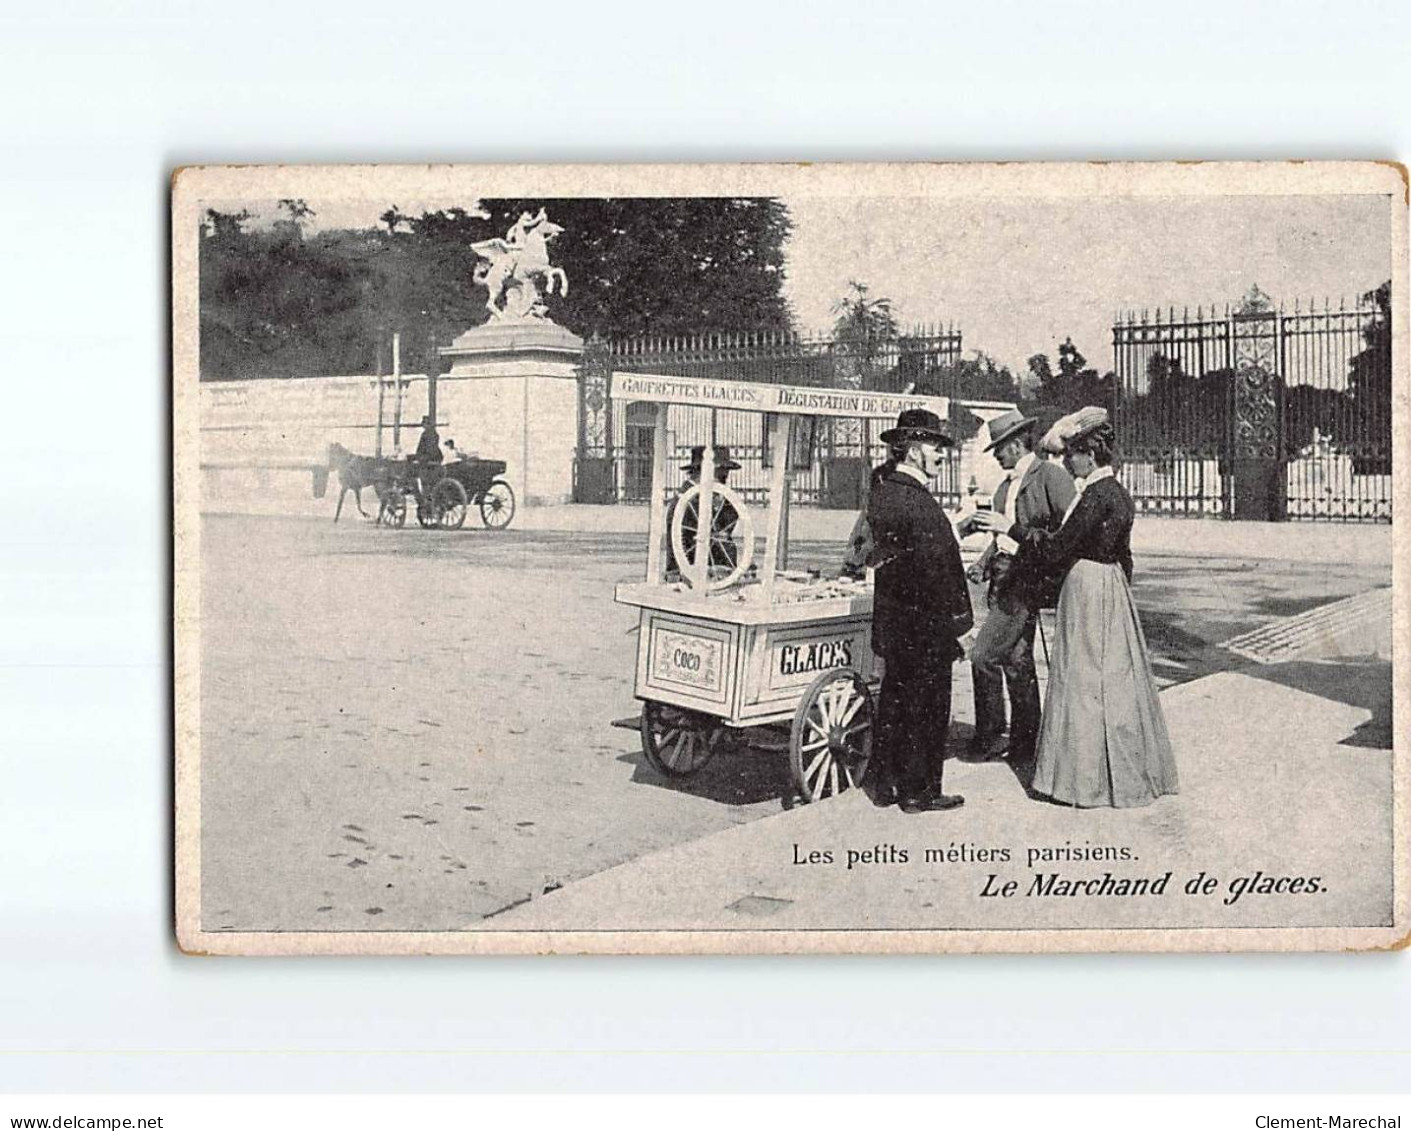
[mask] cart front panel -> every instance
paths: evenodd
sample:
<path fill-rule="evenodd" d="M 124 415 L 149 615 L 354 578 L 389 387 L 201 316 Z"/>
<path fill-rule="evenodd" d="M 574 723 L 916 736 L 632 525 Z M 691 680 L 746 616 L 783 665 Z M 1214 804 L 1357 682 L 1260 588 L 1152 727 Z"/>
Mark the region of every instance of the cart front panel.
<path fill-rule="evenodd" d="M 643 610 L 639 638 L 636 689 L 636 697 L 669 703 L 724 718 L 732 717 L 739 699 L 742 631 L 740 626 L 654 610 Z"/>

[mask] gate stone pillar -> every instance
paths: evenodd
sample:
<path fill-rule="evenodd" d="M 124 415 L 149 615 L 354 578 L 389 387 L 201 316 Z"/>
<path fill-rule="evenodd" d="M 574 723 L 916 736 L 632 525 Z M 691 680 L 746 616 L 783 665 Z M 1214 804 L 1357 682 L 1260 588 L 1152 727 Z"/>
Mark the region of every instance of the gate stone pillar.
<path fill-rule="evenodd" d="M 578 363 L 584 349 L 581 337 L 543 318 L 519 321 L 493 321 L 460 334 L 451 345 L 438 351 L 452 363 L 449 372 L 439 377 L 439 400 L 458 446 L 486 458 L 505 460 L 510 484 L 528 506 L 566 503 L 572 498 L 573 462 L 578 433 Z"/>
<path fill-rule="evenodd" d="M 1231 517 L 1239 520 L 1276 521 L 1286 517 L 1286 475 L 1282 447 L 1282 377 L 1279 371 L 1279 348 L 1282 318 L 1266 304 L 1247 300 L 1243 308 L 1231 316 L 1229 329 L 1234 355 L 1234 380 L 1230 470 L 1232 474 Z"/>

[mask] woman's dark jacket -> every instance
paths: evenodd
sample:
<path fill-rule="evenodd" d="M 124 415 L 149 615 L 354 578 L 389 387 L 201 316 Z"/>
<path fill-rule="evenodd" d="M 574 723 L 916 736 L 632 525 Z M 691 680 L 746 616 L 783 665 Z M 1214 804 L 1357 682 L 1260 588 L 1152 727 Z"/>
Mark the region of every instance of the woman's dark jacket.
<path fill-rule="evenodd" d="M 1086 487 L 1067 521 L 1055 532 L 1027 530 L 1016 522 L 1009 535 L 1021 544 L 1017 560 L 1027 567 L 1061 579 L 1078 559 L 1119 564 L 1130 582 L 1133 566 L 1130 545 L 1130 536 L 1135 516 L 1135 507 L 1129 492 L 1114 478 L 1103 478 Z"/>

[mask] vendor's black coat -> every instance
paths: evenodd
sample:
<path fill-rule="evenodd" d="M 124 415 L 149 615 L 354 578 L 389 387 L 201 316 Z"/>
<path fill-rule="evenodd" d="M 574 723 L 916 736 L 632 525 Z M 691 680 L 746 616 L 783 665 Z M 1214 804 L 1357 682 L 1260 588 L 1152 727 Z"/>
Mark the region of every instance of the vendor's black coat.
<path fill-rule="evenodd" d="M 973 626 L 973 613 L 957 540 L 945 510 L 919 481 L 893 468 L 882 475 L 871 490 L 866 515 L 875 543 L 867 562 L 875 569 L 872 650 L 892 662 L 898 658 L 928 654 L 957 658 L 963 653 L 956 640 Z"/>

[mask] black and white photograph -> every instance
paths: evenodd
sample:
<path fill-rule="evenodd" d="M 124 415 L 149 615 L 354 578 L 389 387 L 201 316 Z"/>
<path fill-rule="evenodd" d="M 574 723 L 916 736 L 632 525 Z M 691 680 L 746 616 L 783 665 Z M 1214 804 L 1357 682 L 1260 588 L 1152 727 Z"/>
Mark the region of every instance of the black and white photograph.
<path fill-rule="evenodd" d="M 1406 623 L 1394 517 L 1405 503 L 1407 191 L 1404 168 L 1377 163 L 202 166 L 175 169 L 172 186 L 177 938 L 196 954 L 1377 950 L 1404 943 L 1408 929 L 1404 670 L 1393 667 L 1393 637 Z"/>

